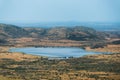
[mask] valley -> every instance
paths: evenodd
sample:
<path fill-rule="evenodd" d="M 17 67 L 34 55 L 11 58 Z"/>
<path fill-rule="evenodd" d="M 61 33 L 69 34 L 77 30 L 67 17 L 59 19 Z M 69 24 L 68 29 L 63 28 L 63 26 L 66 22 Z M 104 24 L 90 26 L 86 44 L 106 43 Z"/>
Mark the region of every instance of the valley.
<path fill-rule="evenodd" d="M 28 27 L 26 28 L 22 28 L 17 26 L 5 24 L 0 24 L 0 79 L 3 80 L 120 80 L 120 67 L 119 69 L 120 63 L 120 35 L 119 31 L 97 31 L 92 28 L 81 26 L 77 26 L 69 28 L 64 27 L 44 28 L 32 28 Z M 9 52 L 9 49 L 13 47 L 19 48 L 22 47 L 71 47 L 75 47 L 84 49 L 89 51 L 108 52 L 112 52 L 112 54 L 107 54 L 103 53 L 103 54 L 88 55 L 81 57 L 75 58 L 71 57 L 67 59 L 55 59 L 49 60 L 48 57 L 38 56 L 34 56 L 34 55 L 17 52 Z"/>

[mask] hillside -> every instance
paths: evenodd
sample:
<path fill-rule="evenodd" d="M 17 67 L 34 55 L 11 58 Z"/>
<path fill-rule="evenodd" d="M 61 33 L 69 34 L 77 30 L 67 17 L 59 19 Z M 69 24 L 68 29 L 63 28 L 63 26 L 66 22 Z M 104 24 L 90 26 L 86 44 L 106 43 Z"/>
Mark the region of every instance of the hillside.
<path fill-rule="evenodd" d="M 0 24 L 0 37 L 1 39 L 8 38 L 15 38 L 28 36 L 28 32 L 22 28 L 18 27 L 19 26 L 5 24 Z"/>
<path fill-rule="evenodd" d="M 69 27 L 60 27 L 44 28 L 24 28 L 13 25 L 5 24 L 0 24 L 0 39 L 13 38 L 19 38 L 24 37 L 37 38 L 41 39 L 56 40 L 64 40 L 62 39 L 71 40 L 82 41 L 99 40 L 104 40 L 106 37 L 107 35 L 107 37 L 111 35 L 113 36 L 115 35 L 105 33 L 104 32 L 100 32 L 88 27 L 81 26 Z"/>
<path fill-rule="evenodd" d="M 48 39 L 53 40 L 59 40 L 63 39 L 74 40 L 78 40 L 82 41 L 87 40 L 101 40 L 105 39 L 106 35 L 102 32 L 99 32 L 91 28 L 81 26 L 78 26 L 74 27 L 70 27 L 72 28 L 64 27 L 59 27 L 45 28 L 25 28 L 25 30 L 29 32 L 30 36 L 36 38 Z"/>
<path fill-rule="evenodd" d="M 120 80 L 120 52 L 120 40 L 117 36 L 119 36 L 119 33 L 114 32 L 99 32 L 91 28 L 81 26 L 71 27 L 72 28 L 64 27 L 44 28 L 23 28 L 12 25 L 2 24 L 0 24 L 0 75 L 0 80 Z M 13 53 L 7 51 L 12 47 L 42 47 L 79 47 L 83 48 L 87 50 L 101 52 L 116 52 L 112 54 L 107 54 L 89 55 L 77 58 L 71 57 L 67 59 L 50 59 L 46 57 L 29 55 L 27 54 L 15 52 Z M 106 38 L 110 38 L 111 39 L 106 39 Z M 118 35 L 116 36 L 117 33 Z"/>

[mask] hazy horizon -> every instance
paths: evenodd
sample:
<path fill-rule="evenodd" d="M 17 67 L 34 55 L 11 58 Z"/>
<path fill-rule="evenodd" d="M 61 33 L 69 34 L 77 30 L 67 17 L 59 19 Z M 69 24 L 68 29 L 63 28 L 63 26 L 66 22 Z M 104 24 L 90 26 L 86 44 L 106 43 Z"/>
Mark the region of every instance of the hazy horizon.
<path fill-rule="evenodd" d="M 67 21 L 69 22 L 43 22 L 29 23 L 0 23 L 2 24 L 6 24 L 15 25 L 19 27 L 24 27 L 22 28 L 27 27 L 40 28 L 44 28 L 59 27 L 69 27 L 82 26 L 89 27 L 99 31 L 120 31 L 120 23 L 118 22 L 81 22 L 69 21 L 71 22 Z"/>

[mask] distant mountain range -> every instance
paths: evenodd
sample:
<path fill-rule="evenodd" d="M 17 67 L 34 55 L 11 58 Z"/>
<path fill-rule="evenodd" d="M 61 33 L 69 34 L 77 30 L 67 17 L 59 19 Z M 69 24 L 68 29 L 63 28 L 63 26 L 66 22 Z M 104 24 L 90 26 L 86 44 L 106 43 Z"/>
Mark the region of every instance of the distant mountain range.
<path fill-rule="evenodd" d="M 101 31 L 117 31 L 115 30 L 119 31 L 118 30 L 120 31 L 120 23 L 118 22 L 79 22 L 69 21 L 67 22 L 47 22 L 33 23 L 15 23 L 15 25 L 23 27 L 38 27 L 47 28 L 59 26 L 60 27 L 64 27 L 62 26 L 69 27 L 80 26 L 84 26 L 88 27 L 93 28 L 96 30 Z"/>

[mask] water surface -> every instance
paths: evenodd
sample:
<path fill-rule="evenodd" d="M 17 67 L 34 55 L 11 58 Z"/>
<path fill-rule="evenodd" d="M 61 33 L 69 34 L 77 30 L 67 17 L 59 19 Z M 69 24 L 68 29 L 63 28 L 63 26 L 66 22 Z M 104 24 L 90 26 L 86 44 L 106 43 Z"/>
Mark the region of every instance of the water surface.
<path fill-rule="evenodd" d="M 93 52 L 87 51 L 83 49 L 79 48 L 74 48 L 76 47 L 72 48 L 74 47 L 70 48 L 63 48 L 59 47 L 61 48 L 55 47 L 57 48 L 48 47 L 44 48 L 46 47 L 37 47 L 39 48 L 31 47 L 27 47 L 25 48 L 12 48 L 8 51 L 13 52 L 22 52 L 28 54 L 37 55 L 51 57 L 80 57 L 85 55 L 94 54 L 100 54 L 100 52 Z"/>

